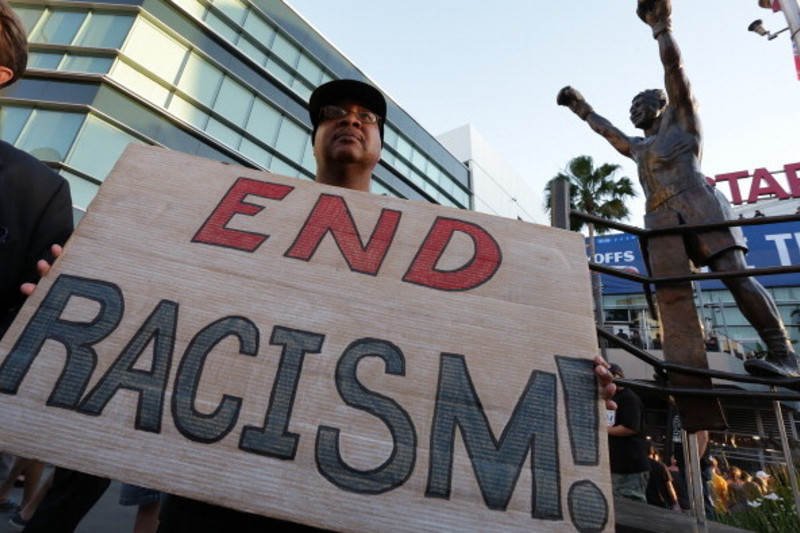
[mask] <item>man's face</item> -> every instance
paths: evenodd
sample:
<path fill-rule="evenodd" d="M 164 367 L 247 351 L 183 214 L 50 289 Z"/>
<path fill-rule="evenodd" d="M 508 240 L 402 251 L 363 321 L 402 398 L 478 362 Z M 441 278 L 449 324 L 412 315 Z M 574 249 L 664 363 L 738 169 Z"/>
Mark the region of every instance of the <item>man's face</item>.
<path fill-rule="evenodd" d="M 633 100 L 630 110 L 630 118 L 635 127 L 642 129 L 646 129 L 650 127 L 655 119 L 659 116 L 658 104 L 652 99 L 638 94 Z"/>
<path fill-rule="evenodd" d="M 341 101 L 336 106 L 348 112 L 344 117 L 332 119 L 321 119 L 316 132 L 314 147 L 314 154 L 319 164 L 333 165 L 340 164 L 355 164 L 373 167 L 379 162 L 382 145 L 379 130 L 379 123 L 370 124 L 359 119 L 358 112 L 370 110 L 354 101 Z"/>

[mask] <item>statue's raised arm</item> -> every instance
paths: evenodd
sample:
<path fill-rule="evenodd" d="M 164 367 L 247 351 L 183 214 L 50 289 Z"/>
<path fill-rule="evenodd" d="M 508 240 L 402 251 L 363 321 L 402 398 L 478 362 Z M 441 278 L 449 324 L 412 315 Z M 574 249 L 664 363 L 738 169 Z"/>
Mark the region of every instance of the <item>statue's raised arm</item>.
<path fill-rule="evenodd" d="M 689 80 L 685 72 L 679 47 L 672 34 L 671 19 L 671 5 L 670 0 L 638 0 L 637 13 L 642 20 L 651 27 L 653 36 L 658 42 L 660 56 L 665 76 L 665 87 L 668 98 L 678 120 L 685 132 L 700 136 L 701 132 L 699 119 Z"/>
<path fill-rule="evenodd" d="M 592 107 L 577 90 L 570 86 L 566 86 L 560 90 L 557 96 L 557 104 L 563 106 L 567 107 L 571 110 L 589 125 L 594 131 L 602 136 L 616 149 L 623 155 L 631 158 L 631 139 L 623 132 L 615 126 L 607 119 L 594 112 Z"/>

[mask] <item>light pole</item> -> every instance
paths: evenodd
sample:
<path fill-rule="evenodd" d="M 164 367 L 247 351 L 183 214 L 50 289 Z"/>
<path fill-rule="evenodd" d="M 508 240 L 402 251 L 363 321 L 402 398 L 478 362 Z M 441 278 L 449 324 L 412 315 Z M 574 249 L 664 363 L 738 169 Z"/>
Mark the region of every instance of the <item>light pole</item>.
<path fill-rule="evenodd" d="M 774 39 L 781 33 L 788 30 L 790 31 L 790 37 L 796 50 L 800 52 L 800 6 L 798 6 L 798 0 L 777 0 L 788 24 L 787 28 L 785 28 L 777 32 L 772 33 L 765 29 L 760 19 L 753 22 L 749 25 L 748 29 L 762 36 L 766 36 L 770 40 Z"/>
<path fill-rule="evenodd" d="M 779 0 L 779 3 L 786 19 L 789 28 L 792 41 L 797 50 L 800 51 L 800 7 L 797 0 Z"/>

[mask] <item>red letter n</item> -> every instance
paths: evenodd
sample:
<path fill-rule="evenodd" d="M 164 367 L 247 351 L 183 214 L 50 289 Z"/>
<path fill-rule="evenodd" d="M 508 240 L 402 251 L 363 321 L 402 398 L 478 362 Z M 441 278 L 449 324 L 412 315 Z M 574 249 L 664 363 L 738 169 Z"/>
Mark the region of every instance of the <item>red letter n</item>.
<path fill-rule="evenodd" d="M 322 194 L 292 246 L 284 256 L 309 261 L 325 236 L 330 231 L 351 271 L 373 275 L 377 274 L 393 239 L 401 216 L 399 211 L 383 209 L 377 224 L 365 247 L 363 244 L 347 205 L 342 197 Z"/>

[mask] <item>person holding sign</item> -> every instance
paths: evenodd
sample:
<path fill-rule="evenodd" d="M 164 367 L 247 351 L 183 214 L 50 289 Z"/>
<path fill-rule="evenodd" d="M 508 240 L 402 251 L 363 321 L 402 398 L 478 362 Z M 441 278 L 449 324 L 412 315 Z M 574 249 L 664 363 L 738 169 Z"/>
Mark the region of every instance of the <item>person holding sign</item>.
<path fill-rule="evenodd" d="M 366 192 L 369 191 L 373 169 L 380 159 L 383 142 L 383 127 L 386 114 L 386 102 L 381 92 L 368 84 L 353 80 L 335 80 L 318 87 L 311 95 L 309 103 L 309 114 L 313 126 L 312 141 L 317 167 L 315 182 Z M 279 525 L 282 521 L 230 509 L 173 495 L 165 499 L 160 516 L 159 533 L 182 533 L 212 531 L 260 532 Z M 292 523 L 293 530 L 316 530 L 316 528 L 305 528 Z"/>
<path fill-rule="evenodd" d="M 383 126 L 387 107 L 383 95 L 375 88 L 362 82 L 351 80 L 337 80 L 322 85 L 312 93 L 309 103 L 310 118 L 313 126 L 312 140 L 317 167 L 315 182 L 364 192 L 369 191 L 373 170 L 379 161 L 383 142 Z M 183 533 L 203 531 L 231 531 L 244 532 L 266 531 L 271 527 L 280 527 L 281 521 L 217 506 L 170 494 L 165 501 L 161 511 L 159 533 Z M 598 359 L 596 370 L 607 398 L 613 393 L 613 385 L 605 363 Z M 316 530 L 314 527 L 301 530 Z"/>
<path fill-rule="evenodd" d="M 613 492 L 615 496 L 642 502 L 646 502 L 646 492 L 650 469 L 647 457 L 647 444 L 645 433 L 644 406 L 638 395 L 627 387 L 618 387 L 614 399 L 618 406 L 613 423 L 607 427 Z M 619 365 L 611 364 L 610 371 L 614 377 L 624 378 L 624 373 Z"/>
<path fill-rule="evenodd" d="M 571 87 L 564 87 L 558 94 L 557 103 L 570 109 L 621 153 L 637 162 L 640 181 L 647 198 L 647 216 L 674 212 L 682 224 L 698 224 L 722 222 L 732 218 L 727 200 L 707 182 L 700 169 L 702 150 L 702 133 L 696 104 L 689 81 L 684 71 L 680 51 L 671 31 L 671 5 L 669 0 L 638 0 L 637 14 L 650 27 L 658 44 L 665 73 L 666 94 L 659 89 L 646 90 L 635 96 L 630 107 L 630 117 L 633 124 L 644 131 L 644 137 L 630 137 L 597 113 L 578 91 Z M 792 347 L 778 310 L 770 295 L 756 279 L 749 277 L 722 278 L 744 315 L 758 332 L 768 349 L 764 357 L 747 360 L 744 366 L 749 373 L 762 376 L 800 378 L 800 360 Z M 716 272 L 747 270 L 744 236 L 739 226 L 686 234 L 684 238 L 687 254 L 696 267 L 705 266 Z"/>

